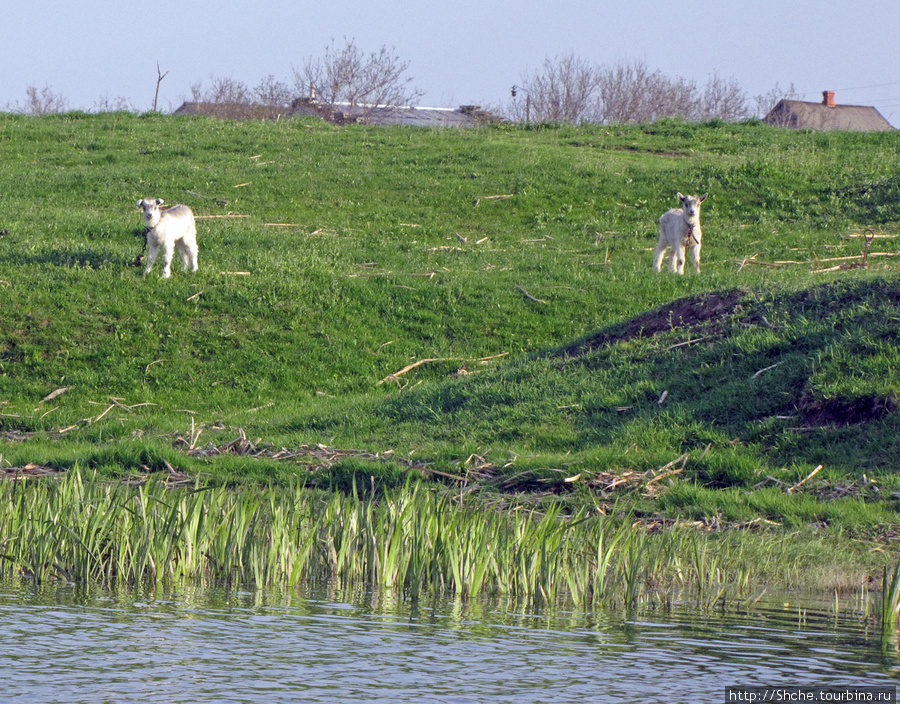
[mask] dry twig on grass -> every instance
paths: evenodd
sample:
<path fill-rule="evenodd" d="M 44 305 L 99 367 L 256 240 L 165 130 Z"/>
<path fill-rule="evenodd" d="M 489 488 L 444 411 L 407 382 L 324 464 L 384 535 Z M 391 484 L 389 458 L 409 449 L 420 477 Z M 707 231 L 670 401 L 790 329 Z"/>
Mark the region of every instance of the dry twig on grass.
<path fill-rule="evenodd" d="M 476 208 L 482 200 L 502 200 L 512 198 L 514 194 L 506 194 L 502 195 L 482 196 L 476 197 L 475 204 Z"/>
<path fill-rule="evenodd" d="M 651 485 L 664 479 L 669 478 L 673 476 L 681 473 L 684 471 L 683 467 L 674 469 L 664 473 L 656 476 L 647 481 L 646 488 L 649 489 Z"/>
<path fill-rule="evenodd" d="M 224 207 L 229 201 L 225 199 L 222 199 L 204 195 L 192 190 L 186 190 L 187 193 L 204 199 L 211 200 L 215 202 Z"/>
<path fill-rule="evenodd" d="M 46 396 L 40 402 L 43 403 L 54 399 L 71 389 L 73 387 L 62 387 L 53 391 Z"/>
<path fill-rule="evenodd" d="M 822 469 L 823 469 L 823 465 L 820 464 L 806 477 L 802 480 L 791 487 L 787 491 L 788 493 L 792 493 L 813 477 Z"/>
<path fill-rule="evenodd" d="M 522 292 L 527 299 L 543 304 L 547 304 L 547 301 L 537 298 L 533 296 L 523 287 L 519 285 L 516 285 L 516 288 Z"/>
<path fill-rule="evenodd" d="M 836 271 L 842 271 L 863 268 L 868 268 L 868 262 L 855 262 L 853 263 L 847 263 L 830 267 L 813 269 L 813 273 L 824 273 Z"/>
<path fill-rule="evenodd" d="M 753 258 L 745 258 L 743 259 L 735 259 L 734 262 L 741 262 L 738 270 L 739 272 L 743 269 L 746 264 L 751 264 L 773 268 L 780 268 L 783 264 L 777 263 L 759 261 Z"/>
<path fill-rule="evenodd" d="M 249 218 L 251 215 L 241 214 L 228 213 L 221 215 L 195 215 L 195 219 L 238 219 Z"/>
<path fill-rule="evenodd" d="M 99 421 L 108 414 L 111 410 L 115 408 L 118 404 L 114 403 L 108 407 L 105 411 L 95 418 L 89 420 L 91 423 L 95 423 Z"/>
<path fill-rule="evenodd" d="M 426 363 L 457 361 L 482 362 L 482 363 L 506 356 L 508 352 L 504 352 L 499 354 L 477 359 L 469 359 L 460 357 L 444 358 L 428 358 L 422 359 L 410 364 L 398 371 L 390 374 L 378 382 L 378 386 L 390 380 L 397 380 L 398 377 Z"/>
<path fill-rule="evenodd" d="M 843 236 L 849 238 L 864 238 L 868 239 L 883 238 L 893 238 L 900 237 L 900 234 L 893 234 L 859 233 L 851 233 Z"/>
<path fill-rule="evenodd" d="M 317 443 L 313 444 L 306 444 L 293 448 L 277 447 L 270 444 L 264 444 L 260 438 L 251 443 L 242 427 L 237 429 L 238 437 L 229 442 L 218 445 L 210 443 L 204 448 L 191 447 L 191 443 L 196 441 L 202 429 L 195 431 L 192 427 L 190 439 L 178 435 L 176 443 L 189 456 L 206 458 L 224 455 L 232 455 L 273 460 L 299 460 L 312 469 L 328 467 L 345 458 L 354 458 L 378 461 L 388 461 L 395 462 L 409 469 L 416 469 L 463 481 L 465 478 L 428 468 L 420 462 L 396 456 L 393 450 L 374 452 L 356 449 L 336 448 Z"/>
<path fill-rule="evenodd" d="M 694 344 L 710 339 L 715 338 L 721 336 L 717 334 L 707 335 L 702 337 L 689 340 L 674 344 L 668 347 L 667 350 L 672 350 L 677 348 Z"/>
<path fill-rule="evenodd" d="M 759 370 L 754 374 L 753 374 L 751 378 L 755 379 L 765 372 L 771 370 L 775 368 L 784 362 L 779 362 Z"/>
<path fill-rule="evenodd" d="M 0 479 L 11 480 L 23 480 L 27 477 L 32 477 L 51 476 L 61 474 L 61 470 L 57 470 L 47 466 L 30 463 L 20 467 L 0 467 Z"/>

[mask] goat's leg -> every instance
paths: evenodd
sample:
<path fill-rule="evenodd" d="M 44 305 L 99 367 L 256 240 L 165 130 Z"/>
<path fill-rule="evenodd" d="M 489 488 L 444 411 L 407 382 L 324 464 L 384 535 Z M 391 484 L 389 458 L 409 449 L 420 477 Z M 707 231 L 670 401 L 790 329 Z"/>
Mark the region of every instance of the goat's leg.
<path fill-rule="evenodd" d="M 661 268 L 661 263 L 665 254 L 667 248 L 664 241 L 661 238 L 654 252 L 653 269 L 655 272 L 659 272 Z"/>
<path fill-rule="evenodd" d="M 685 251 L 683 245 L 672 247 L 672 251 L 670 257 L 669 266 L 670 272 L 675 273 L 682 274 L 685 260 Z"/>
<path fill-rule="evenodd" d="M 174 253 L 174 242 L 165 242 L 162 247 L 163 251 L 163 265 L 162 278 L 169 278 L 171 274 L 171 264 Z"/>
<path fill-rule="evenodd" d="M 192 271 L 198 271 L 198 248 L 196 242 L 186 244 L 185 250 L 186 249 L 188 256 L 189 269 Z"/>
<path fill-rule="evenodd" d="M 181 258 L 184 271 L 192 270 L 196 270 L 196 265 L 190 248 L 184 240 L 179 240 L 176 244 L 176 248 L 177 248 Z"/>
<path fill-rule="evenodd" d="M 148 249 L 146 263 L 144 270 L 144 274 L 146 275 L 150 273 L 157 257 L 159 250 L 159 244 L 152 242 L 148 242 Z"/>

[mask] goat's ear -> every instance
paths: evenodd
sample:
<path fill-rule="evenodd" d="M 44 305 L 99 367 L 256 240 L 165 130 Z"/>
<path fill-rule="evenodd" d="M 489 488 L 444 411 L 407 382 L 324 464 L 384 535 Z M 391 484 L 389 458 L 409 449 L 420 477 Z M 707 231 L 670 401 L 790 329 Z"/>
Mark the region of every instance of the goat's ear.
<path fill-rule="evenodd" d="M 160 198 L 156 198 L 155 201 L 157 205 L 162 205 L 164 204 L 164 200 Z"/>
<path fill-rule="evenodd" d="M 683 201 L 685 200 L 685 196 L 680 192 L 676 192 L 678 193 L 676 194 L 679 200 Z"/>
<path fill-rule="evenodd" d="M 703 202 L 707 199 L 708 195 L 708 193 L 704 193 L 699 199 L 699 202 Z"/>
<path fill-rule="evenodd" d="M 137 201 L 137 207 L 142 207 L 143 201 L 143 199 Z"/>

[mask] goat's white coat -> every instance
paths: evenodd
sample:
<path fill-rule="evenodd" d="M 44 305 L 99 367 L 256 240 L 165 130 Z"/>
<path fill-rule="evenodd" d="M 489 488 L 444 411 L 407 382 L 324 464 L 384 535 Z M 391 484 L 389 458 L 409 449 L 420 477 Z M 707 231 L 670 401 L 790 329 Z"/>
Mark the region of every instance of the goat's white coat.
<path fill-rule="evenodd" d="M 161 247 L 163 254 L 163 269 L 161 277 L 170 278 L 170 270 L 175 248 L 177 248 L 181 256 L 184 270 L 196 271 L 198 267 L 198 248 L 196 238 L 196 226 L 193 213 L 189 207 L 180 204 L 164 210 L 159 209 L 164 202 L 161 198 L 139 200 L 137 204 L 142 210 L 146 228 L 146 239 L 148 248 L 147 261 L 144 271 L 145 276 L 151 271 Z"/>
<path fill-rule="evenodd" d="M 700 204 L 707 198 L 708 194 L 701 196 L 683 195 L 678 191 L 677 196 L 682 202 L 682 209 L 673 208 L 662 215 L 659 221 L 659 240 L 655 250 L 653 266 L 654 271 L 660 272 L 662 259 L 669 249 L 669 271 L 683 275 L 685 261 L 686 249 L 690 251 L 692 263 L 695 273 L 700 273 L 700 258 L 702 234 L 700 224 Z"/>

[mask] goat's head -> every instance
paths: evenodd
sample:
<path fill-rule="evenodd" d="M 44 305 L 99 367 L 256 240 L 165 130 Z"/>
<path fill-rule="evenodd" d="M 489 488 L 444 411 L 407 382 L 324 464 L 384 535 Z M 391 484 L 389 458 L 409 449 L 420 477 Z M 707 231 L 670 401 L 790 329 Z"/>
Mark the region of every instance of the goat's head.
<path fill-rule="evenodd" d="M 151 228 L 156 226 L 160 218 L 160 207 L 165 202 L 159 198 L 153 198 L 151 199 L 142 199 L 137 202 L 137 206 L 141 208 L 143 212 L 143 216 L 146 226 Z"/>
<path fill-rule="evenodd" d="M 705 201 L 708 196 L 708 192 L 700 196 L 689 195 L 685 196 L 678 192 L 677 197 L 682 201 L 685 218 L 692 219 L 699 217 L 701 203 Z"/>

